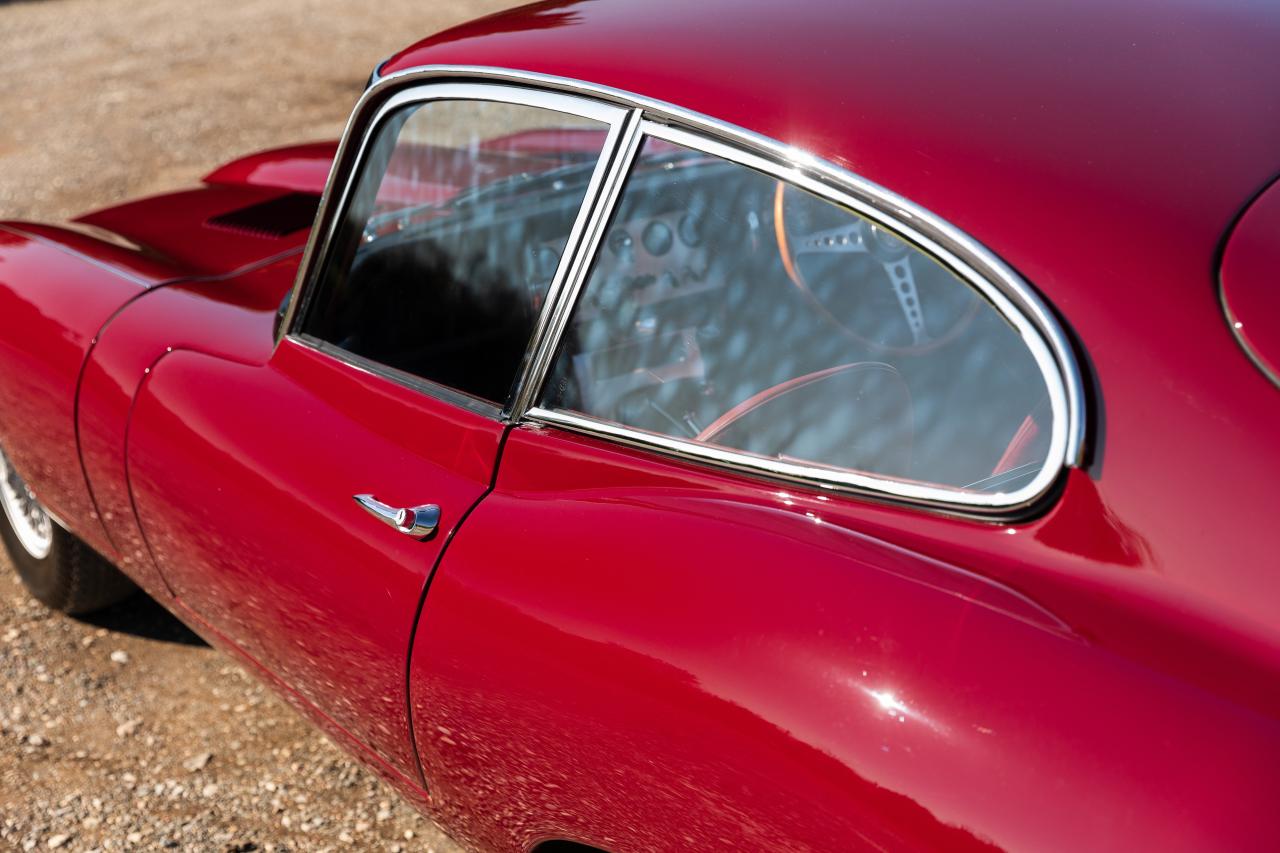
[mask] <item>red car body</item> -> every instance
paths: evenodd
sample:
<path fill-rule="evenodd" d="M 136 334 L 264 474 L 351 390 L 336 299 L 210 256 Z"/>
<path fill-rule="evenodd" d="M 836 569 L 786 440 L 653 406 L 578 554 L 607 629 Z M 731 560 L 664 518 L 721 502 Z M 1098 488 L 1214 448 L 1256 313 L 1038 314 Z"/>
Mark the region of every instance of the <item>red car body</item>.
<path fill-rule="evenodd" d="M 216 221 L 227 212 L 285 197 L 316 205 L 338 148 L 322 144 L 262 153 L 219 169 L 200 188 L 102 210 L 67 226 L 0 224 L 0 442 L 52 515 L 213 643 L 242 657 L 304 712 L 470 846 L 517 851 L 560 839 L 603 849 L 1273 849 L 1280 840 L 1280 559 L 1277 555 L 1276 320 L 1265 312 L 1280 215 L 1271 181 L 1280 168 L 1280 15 L 1258 3 L 893 4 L 543 3 L 478 21 L 417 44 L 382 64 L 372 98 L 429 69 L 461 79 L 492 68 L 572 80 L 671 104 L 786 144 L 907 197 L 982 243 L 1033 284 L 1067 331 L 1083 377 L 1084 451 L 1036 513 L 980 518 L 775 481 L 548 426 L 484 417 L 272 334 L 277 308 L 297 277 L 309 229 L 257 231 Z M 422 543 L 373 524 L 350 499 L 365 490 L 402 505 L 429 500 L 442 506 L 440 535 Z"/>

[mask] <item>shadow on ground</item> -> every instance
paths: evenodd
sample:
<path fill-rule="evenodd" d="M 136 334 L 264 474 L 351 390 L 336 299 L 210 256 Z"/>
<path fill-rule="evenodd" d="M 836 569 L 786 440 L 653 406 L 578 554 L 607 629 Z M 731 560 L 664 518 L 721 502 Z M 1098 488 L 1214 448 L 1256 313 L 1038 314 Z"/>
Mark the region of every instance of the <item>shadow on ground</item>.
<path fill-rule="evenodd" d="M 153 599 L 141 591 L 103 610 L 75 618 L 84 623 L 117 632 L 152 640 L 190 646 L 207 646 L 206 642 Z"/>

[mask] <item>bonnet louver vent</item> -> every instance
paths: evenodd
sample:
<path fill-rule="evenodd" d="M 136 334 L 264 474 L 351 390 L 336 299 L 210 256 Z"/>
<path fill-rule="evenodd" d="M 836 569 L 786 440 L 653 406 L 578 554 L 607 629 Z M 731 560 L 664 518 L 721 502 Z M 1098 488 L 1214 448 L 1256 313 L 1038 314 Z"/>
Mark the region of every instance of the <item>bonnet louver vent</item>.
<path fill-rule="evenodd" d="M 305 193 L 291 193 L 280 197 L 210 217 L 206 223 L 214 227 L 265 238 L 281 238 L 310 227 L 313 222 L 319 202 L 319 196 Z"/>

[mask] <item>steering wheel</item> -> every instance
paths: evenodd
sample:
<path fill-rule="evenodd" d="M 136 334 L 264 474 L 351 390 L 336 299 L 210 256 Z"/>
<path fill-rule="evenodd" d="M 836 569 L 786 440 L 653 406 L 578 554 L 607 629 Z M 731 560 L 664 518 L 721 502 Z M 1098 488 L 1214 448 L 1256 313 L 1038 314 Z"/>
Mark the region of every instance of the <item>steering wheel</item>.
<path fill-rule="evenodd" d="M 812 463 L 905 478 L 911 467 L 915 431 L 913 407 L 909 389 L 897 369 L 882 362 L 855 362 L 819 370 L 778 383 L 752 395 L 729 409 L 695 436 L 696 441 L 721 445 L 773 458 Z"/>
<path fill-rule="evenodd" d="M 788 278 L 820 314 L 844 335 L 876 351 L 899 354 L 919 354 L 941 346 L 956 337 L 976 315 L 982 301 L 977 293 L 948 274 L 921 276 L 912 264 L 912 256 L 928 259 L 896 235 L 822 199 L 778 181 L 774 196 L 774 228 L 778 251 Z M 841 285 L 858 280 L 882 279 L 886 287 L 874 293 Z M 928 314 L 923 302 L 928 297 Z"/>

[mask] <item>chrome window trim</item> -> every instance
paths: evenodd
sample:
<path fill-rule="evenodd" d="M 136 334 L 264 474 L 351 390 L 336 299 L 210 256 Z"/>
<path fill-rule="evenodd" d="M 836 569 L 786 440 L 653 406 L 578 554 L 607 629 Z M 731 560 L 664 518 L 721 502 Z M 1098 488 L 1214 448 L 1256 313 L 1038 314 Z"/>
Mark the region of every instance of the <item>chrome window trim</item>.
<path fill-rule="evenodd" d="M 633 441 L 649 440 L 683 456 L 712 458 L 722 464 L 786 476 L 791 479 L 820 481 L 863 490 L 884 492 L 913 501 L 991 508 L 1026 506 L 1047 491 L 1059 475 L 1062 465 L 1051 461 L 1066 458 L 1067 393 L 1049 349 L 1036 328 L 1014 306 L 1009 298 L 948 248 L 937 244 L 928 234 L 839 189 L 809 178 L 800 170 L 698 133 L 647 119 L 640 126 L 641 137 L 650 136 L 730 161 L 784 181 L 849 209 L 888 228 L 929 254 L 984 296 L 1017 331 L 1036 362 L 1046 386 L 1053 417 L 1047 461 L 1028 484 L 1009 492 L 966 492 L 957 487 L 932 486 L 848 471 L 767 459 L 721 447 L 673 438 L 658 442 L 652 433 L 631 429 L 628 437 Z M 557 411 L 561 424 L 582 431 L 593 427 L 598 431 L 606 422 L 591 416 Z M 589 270 L 576 270 L 570 279 L 578 285 L 571 293 L 574 304 L 581 295 Z M 548 410 L 539 407 L 536 419 L 545 421 Z M 609 435 L 618 439 L 618 431 L 609 429 Z"/>
<path fill-rule="evenodd" d="M 501 405 L 434 382 L 348 351 L 334 344 L 307 334 L 290 335 L 287 341 L 345 365 L 358 372 L 381 378 L 490 419 L 501 419 Z"/>
<path fill-rule="evenodd" d="M 590 220 L 582 233 L 575 230 L 561 260 L 567 271 L 561 277 L 559 268 L 547 295 L 546 308 L 539 317 L 524 363 L 525 369 L 518 381 L 517 389 L 507 415 L 513 421 L 519 421 L 533 405 L 558 350 L 559 343 L 597 251 L 643 138 L 640 110 L 633 110 L 627 114 L 612 151 L 613 155 L 601 182 L 595 199 L 589 199 L 585 206 L 590 212 Z"/>
<path fill-rule="evenodd" d="M 540 99 L 558 94 L 584 98 L 625 110 L 625 118 L 610 122 L 612 147 L 606 146 L 539 320 L 507 418 L 514 422 L 543 423 L 667 453 L 682 458 L 825 488 L 848 489 L 870 496 L 959 511 L 1004 512 L 1027 508 L 1046 494 L 1066 467 L 1078 467 L 1083 461 L 1086 425 L 1084 379 L 1065 331 L 1035 290 L 991 251 L 944 220 L 887 189 L 809 153 L 745 129 L 675 105 L 604 86 L 539 73 L 484 66 L 438 65 L 401 70 L 380 78 L 361 96 L 344 133 L 304 255 L 278 341 L 291 333 L 309 282 L 314 278 L 355 173 L 352 145 L 361 154 L 373 123 L 371 114 L 387 96 L 423 92 L 449 82 L 468 81 L 487 91 L 499 86 L 521 94 L 515 102 L 538 107 Z M 727 449 L 659 436 L 590 417 L 539 408 L 534 404 L 587 275 L 600 237 L 613 213 L 644 130 L 676 141 L 690 140 L 695 148 L 756 168 L 851 209 L 903 235 L 972 285 L 1012 322 L 1032 350 L 1049 391 L 1053 417 L 1050 458 L 1030 485 L 1014 492 L 981 494 L 761 458 Z M 339 204 L 331 198 L 334 177 L 347 169 Z"/>
<path fill-rule="evenodd" d="M 642 449 L 654 450 L 679 459 L 755 475 L 762 475 L 811 488 L 847 492 L 865 497 L 904 501 L 924 507 L 962 512 L 1009 511 L 1027 504 L 988 503 L 964 499 L 976 496 L 955 490 L 858 473 L 854 471 L 764 458 L 717 445 L 703 444 L 637 429 L 573 412 L 535 407 L 528 411 L 525 422 L 534 426 L 549 426 Z"/>
<path fill-rule="evenodd" d="M 333 163 L 319 206 L 316 221 L 308 238 L 290 301 L 278 333 L 276 347 L 286 338 L 299 345 L 318 350 L 357 369 L 380 376 L 454 404 L 464 401 L 467 408 L 487 414 L 490 404 L 433 381 L 407 373 L 345 351 L 334 345 L 294 330 L 304 313 L 363 167 L 370 144 L 376 138 L 388 116 L 403 107 L 444 100 L 477 100 L 539 108 L 598 121 L 607 128 L 605 140 L 580 205 L 546 299 L 537 319 L 532 340 L 537 340 L 555 305 L 554 295 L 568 272 L 582 234 L 592 219 L 592 206 L 600 196 L 600 185 L 609 174 L 624 123 L 634 120 L 632 113 L 613 105 L 582 97 L 555 92 L 534 92 L 526 88 L 497 84 L 444 81 L 430 82 L 397 91 L 379 102 L 363 96 L 349 121 Z M 521 389 L 526 371 L 523 362 L 513 381 L 513 388 Z M 340 193 L 333 195 L 335 177 L 341 167 L 345 170 Z M 506 400 L 492 405 L 492 416 L 500 419 Z M 482 410 L 471 403 L 483 402 Z M 532 346 L 524 359 L 531 358 Z"/>

